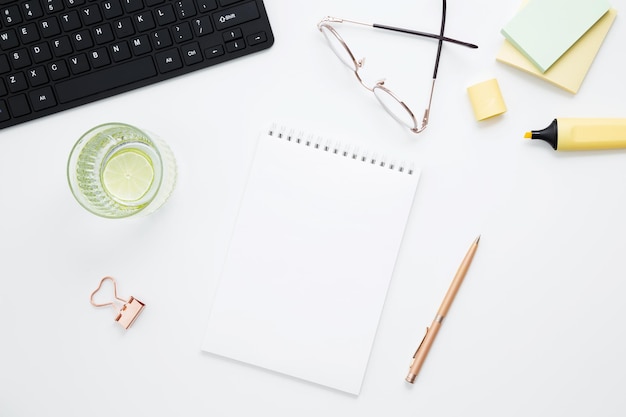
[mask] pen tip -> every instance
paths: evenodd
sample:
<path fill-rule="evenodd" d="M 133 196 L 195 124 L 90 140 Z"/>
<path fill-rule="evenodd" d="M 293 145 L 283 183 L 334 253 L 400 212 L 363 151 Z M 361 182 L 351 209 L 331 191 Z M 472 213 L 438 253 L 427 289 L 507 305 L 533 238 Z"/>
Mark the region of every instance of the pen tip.
<path fill-rule="evenodd" d="M 532 137 L 532 132 L 527 132 L 524 134 L 524 138 L 531 139 Z"/>
<path fill-rule="evenodd" d="M 478 235 L 478 236 L 475 241 L 475 243 L 478 243 L 481 237 L 481 235 Z"/>

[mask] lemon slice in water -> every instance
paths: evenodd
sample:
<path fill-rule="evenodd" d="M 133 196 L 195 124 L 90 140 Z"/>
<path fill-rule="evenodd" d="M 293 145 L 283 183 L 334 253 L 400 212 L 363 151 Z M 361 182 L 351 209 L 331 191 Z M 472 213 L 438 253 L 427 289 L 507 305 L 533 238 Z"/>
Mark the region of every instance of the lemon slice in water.
<path fill-rule="evenodd" d="M 154 178 L 154 170 L 150 159 L 143 152 L 133 149 L 127 149 L 114 154 L 107 162 L 103 171 L 103 184 L 108 193 L 116 199 L 131 202 L 140 200 L 149 190 Z"/>

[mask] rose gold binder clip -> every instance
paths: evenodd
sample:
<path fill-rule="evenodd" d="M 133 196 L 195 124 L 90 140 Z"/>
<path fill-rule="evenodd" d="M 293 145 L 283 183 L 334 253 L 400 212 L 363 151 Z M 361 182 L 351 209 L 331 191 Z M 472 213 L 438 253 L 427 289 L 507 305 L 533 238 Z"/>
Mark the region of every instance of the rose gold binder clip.
<path fill-rule="evenodd" d="M 127 300 L 118 297 L 117 292 L 115 279 L 109 276 L 105 276 L 100 282 L 96 290 L 92 292 L 90 299 L 91 304 L 96 307 L 100 307 L 111 306 L 118 311 L 115 320 L 117 322 L 126 329 L 130 327 L 146 305 L 132 296 Z M 111 301 L 111 302 L 99 304 L 94 301 L 94 295 L 99 291 L 106 280 L 110 280 L 113 284 L 114 298 L 117 300 L 124 302 L 123 306 L 119 309 L 119 303 L 115 303 L 115 300 Z"/>

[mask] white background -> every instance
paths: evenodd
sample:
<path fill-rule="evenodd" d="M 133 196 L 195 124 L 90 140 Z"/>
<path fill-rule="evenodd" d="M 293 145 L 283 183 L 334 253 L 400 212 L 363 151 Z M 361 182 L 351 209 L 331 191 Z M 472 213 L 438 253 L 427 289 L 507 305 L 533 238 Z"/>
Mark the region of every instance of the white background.
<path fill-rule="evenodd" d="M 397 125 L 329 50 L 315 25 L 325 14 L 437 32 L 441 10 L 439 2 L 323 0 L 305 2 L 265 0 L 276 39 L 275 45 L 265 52 L 0 132 L 0 417 L 59 415 L 78 416 L 184 415 L 189 416 L 366 416 L 399 415 L 444 416 L 467 415 L 494 416 L 623 416 L 626 412 L 626 320 L 624 252 L 626 248 L 626 151 L 556 153 L 546 143 L 523 140 L 525 130 L 544 128 L 555 117 L 625 117 L 626 65 L 623 55 L 626 27 L 620 13 L 577 96 L 494 60 L 503 40 L 498 30 L 518 11 L 518 1 L 449 1 L 446 35 L 478 44 L 479 50 L 444 44 L 429 128 L 416 136 Z M 304 128 L 416 163 L 422 175 L 361 391 L 356 397 L 199 351 L 238 201 L 259 133 L 273 120 L 292 122 Z M 65 171 L 68 154 L 77 137 L 93 126 L 108 121 L 128 122 L 158 133 L 170 144 L 178 160 L 179 183 L 163 209 L 145 218 L 118 221 L 96 218 L 78 205 L 68 189 Z M 370 82 L 382 78 L 420 114 L 425 106 L 436 48 L 436 41 L 342 24 L 339 29 L 358 55 L 367 57 L 363 75 Z M 479 233 L 482 237 L 475 260 L 415 385 L 404 382 L 410 359 L 470 243 Z M 128 332 L 113 322 L 113 309 L 91 307 L 88 297 L 105 274 L 117 277 L 120 297 L 136 296 L 148 306 Z M 467 86 L 496 77 L 509 111 L 495 119 L 476 123 L 466 92 Z M 612 1 L 618 12 L 626 10 L 626 0 Z"/>

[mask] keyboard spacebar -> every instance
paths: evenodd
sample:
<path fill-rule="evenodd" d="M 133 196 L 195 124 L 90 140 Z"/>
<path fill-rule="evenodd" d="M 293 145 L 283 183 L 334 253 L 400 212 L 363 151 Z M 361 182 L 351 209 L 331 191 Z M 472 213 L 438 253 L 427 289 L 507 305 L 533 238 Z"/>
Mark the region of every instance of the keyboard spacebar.
<path fill-rule="evenodd" d="M 155 76 L 157 72 L 151 56 L 146 56 L 137 60 L 127 62 L 120 64 L 92 73 L 61 82 L 56 85 L 58 100 L 62 103 L 70 102 L 96 94 L 105 92 L 108 90 L 126 85 Z"/>

